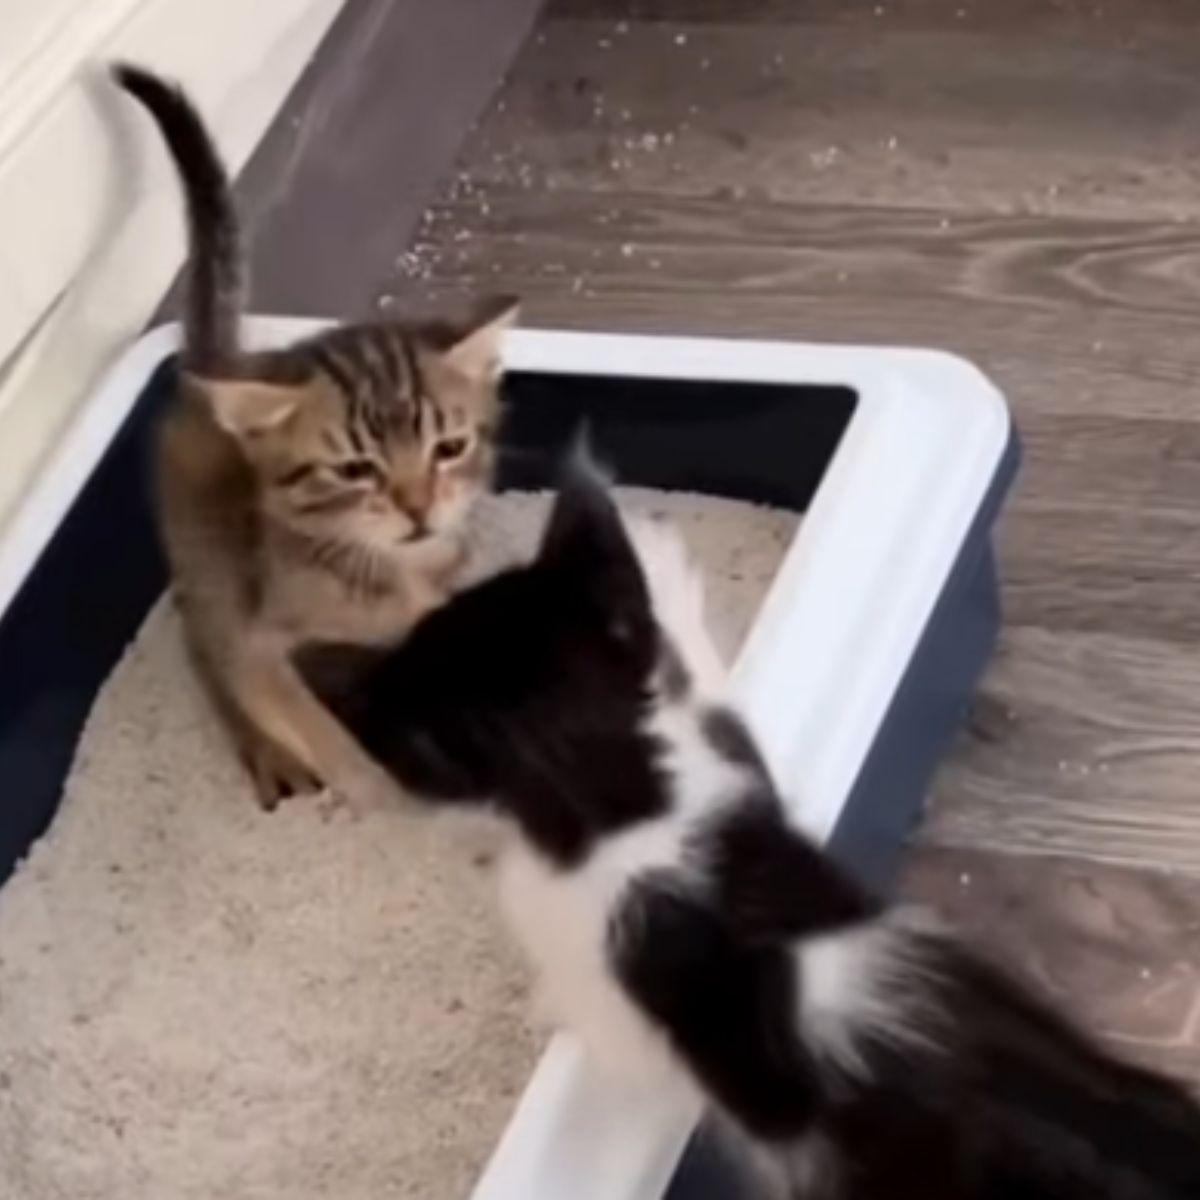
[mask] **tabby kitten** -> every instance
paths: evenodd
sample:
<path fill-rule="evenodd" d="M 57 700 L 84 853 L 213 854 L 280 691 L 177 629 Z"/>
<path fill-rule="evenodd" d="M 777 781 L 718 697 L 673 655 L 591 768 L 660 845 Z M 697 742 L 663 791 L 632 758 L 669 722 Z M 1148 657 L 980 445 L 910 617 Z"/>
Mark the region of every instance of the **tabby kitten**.
<path fill-rule="evenodd" d="M 298 676 L 288 654 L 298 643 L 319 638 L 370 644 L 394 644 L 421 614 L 445 600 L 462 555 L 461 528 L 470 503 L 489 483 L 497 416 L 501 340 L 516 315 L 513 301 L 494 300 L 466 324 L 396 322 L 344 325 L 282 350 L 248 353 L 238 341 L 245 265 L 231 185 L 200 115 L 180 90 L 139 68 L 118 65 L 114 76 L 153 116 L 172 155 L 185 192 L 190 251 L 179 395 L 163 422 L 159 451 L 160 523 L 190 649 L 249 766 L 264 808 L 295 790 L 327 784 L 353 800 L 373 800 L 393 787 Z"/>
<path fill-rule="evenodd" d="M 791 824 L 750 734 L 722 701 L 723 674 L 705 628 L 702 590 L 677 543 L 637 530 L 634 543 L 602 488 L 578 476 L 559 494 L 536 562 L 459 593 L 337 700 L 349 724 L 399 781 L 437 801 L 494 804 L 516 829 L 501 872 L 503 904 L 560 1020 L 580 1034 L 598 1062 L 688 1089 L 721 1118 L 753 1168 L 761 1195 L 829 1200 L 1176 1200 L 1200 1197 L 1200 1111 L 1180 1086 L 1111 1057 L 1022 985 L 924 917 L 879 903 Z M 330 668 L 362 666 L 327 648 L 307 651 L 305 660 L 337 694 Z"/>

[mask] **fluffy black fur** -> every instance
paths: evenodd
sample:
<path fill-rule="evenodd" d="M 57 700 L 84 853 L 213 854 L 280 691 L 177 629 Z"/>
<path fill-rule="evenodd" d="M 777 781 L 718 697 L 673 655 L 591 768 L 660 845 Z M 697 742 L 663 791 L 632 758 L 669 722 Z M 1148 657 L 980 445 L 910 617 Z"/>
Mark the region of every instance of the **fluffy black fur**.
<path fill-rule="evenodd" d="M 766 1164 L 763 1186 L 785 1196 L 861 1200 L 1176 1200 L 1200 1197 L 1200 1113 L 1183 1087 L 1112 1058 L 1026 988 L 934 927 L 880 906 L 788 822 L 752 738 L 734 715 L 695 698 L 693 716 L 709 745 L 742 772 L 744 789 L 682 829 L 679 864 L 642 871 L 614 901 L 607 925 L 609 969 L 631 1005 L 666 1037 L 689 1076 Z M 603 850 L 607 836 L 676 812 L 675 783 L 646 721 L 657 703 L 685 706 L 687 673 L 655 624 L 642 571 L 606 494 L 586 478 L 576 478 L 561 492 L 538 560 L 468 591 L 428 618 L 403 645 L 333 701 L 367 746 L 407 787 L 446 801 L 493 803 L 510 815 L 538 853 L 567 878 Z M 874 1006 L 853 1015 L 861 996 L 851 990 L 841 1033 L 812 1018 L 805 1005 L 815 961 L 808 949 L 837 940 L 875 972 L 863 977 Z"/>

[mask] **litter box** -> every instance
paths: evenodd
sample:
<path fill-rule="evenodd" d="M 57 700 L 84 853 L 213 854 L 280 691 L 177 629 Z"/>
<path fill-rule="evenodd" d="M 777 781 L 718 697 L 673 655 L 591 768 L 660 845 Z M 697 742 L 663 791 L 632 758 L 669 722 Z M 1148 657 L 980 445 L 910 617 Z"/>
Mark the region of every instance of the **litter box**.
<path fill-rule="evenodd" d="M 920 350 L 521 330 L 506 343 L 508 417 L 501 486 L 542 487 L 555 454 L 586 416 L 595 443 L 622 483 L 714 494 L 790 508 L 806 514 L 734 668 L 734 690 L 797 820 L 870 884 L 886 889 L 935 767 L 964 713 L 997 634 L 999 614 L 991 529 L 1019 461 L 1016 436 L 1002 396 L 973 366 L 948 354 Z M 177 330 L 166 326 L 138 341 L 79 412 L 0 545 L 0 882 L 48 824 L 91 701 L 166 582 L 147 497 L 148 436 L 152 414 L 168 393 Z M 589 1069 L 571 1038 L 551 1041 L 474 1192 L 474 1200 L 692 1200 L 738 1194 L 713 1139 L 694 1131 L 697 1114 L 670 1104 L 635 1103 Z M 317 322 L 259 318 L 249 324 L 250 339 L 265 346 L 313 332 Z"/>

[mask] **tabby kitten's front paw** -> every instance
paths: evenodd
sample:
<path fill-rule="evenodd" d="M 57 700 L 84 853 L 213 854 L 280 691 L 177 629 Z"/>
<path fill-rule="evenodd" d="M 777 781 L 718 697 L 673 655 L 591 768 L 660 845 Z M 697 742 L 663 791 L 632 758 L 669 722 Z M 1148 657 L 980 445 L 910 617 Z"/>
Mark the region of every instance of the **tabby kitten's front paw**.
<path fill-rule="evenodd" d="M 318 792 L 325 786 L 314 774 L 292 757 L 272 746 L 264 744 L 255 748 L 247 754 L 247 762 L 254 785 L 259 805 L 265 812 L 273 812 L 281 802 L 297 795 Z"/>

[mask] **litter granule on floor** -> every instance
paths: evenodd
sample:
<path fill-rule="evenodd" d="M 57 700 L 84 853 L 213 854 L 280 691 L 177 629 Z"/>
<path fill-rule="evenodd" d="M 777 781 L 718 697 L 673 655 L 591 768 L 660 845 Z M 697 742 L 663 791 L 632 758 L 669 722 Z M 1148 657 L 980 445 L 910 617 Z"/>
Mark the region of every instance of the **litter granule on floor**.
<path fill-rule="evenodd" d="M 388 811 L 357 818 L 305 796 L 262 814 L 186 663 L 175 612 L 164 602 L 154 611 L 100 695 L 82 736 L 59 816 L 0 894 L 0 1200 L 457 1200 L 468 1195 L 535 1061 L 542 1035 L 527 1023 L 527 977 L 496 920 L 489 867 L 497 844 L 496 827 L 485 817 Z M 712 498 L 620 489 L 623 506 L 677 522 L 709 577 L 712 625 L 726 654 L 739 645 L 796 526 L 795 515 Z M 545 497 L 509 495 L 481 505 L 475 541 L 492 565 L 530 553 L 545 515 Z"/>

